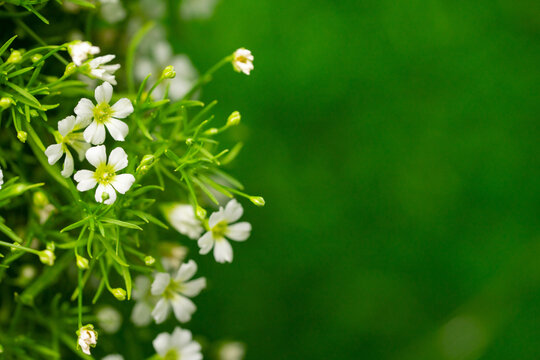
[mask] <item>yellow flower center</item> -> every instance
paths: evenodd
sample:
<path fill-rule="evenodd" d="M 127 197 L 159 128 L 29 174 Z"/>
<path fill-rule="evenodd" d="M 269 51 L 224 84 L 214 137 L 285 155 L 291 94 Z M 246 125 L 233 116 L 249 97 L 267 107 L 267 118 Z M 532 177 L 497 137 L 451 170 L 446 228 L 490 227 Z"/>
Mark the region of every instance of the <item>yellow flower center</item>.
<path fill-rule="evenodd" d="M 220 239 L 224 237 L 226 233 L 228 225 L 226 221 L 223 220 L 223 221 L 218 222 L 212 229 L 212 234 L 214 239 Z"/>
<path fill-rule="evenodd" d="M 109 104 L 105 103 L 98 103 L 100 104 L 96 105 L 93 111 L 94 118 L 96 122 L 102 124 L 108 121 L 111 117 L 113 113 L 113 112 Z"/>
<path fill-rule="evenodd" d="M 98 183 L 105 185 L 107 185 L 111 183 L 114 179 L 116 174 L 113 167 L 105 163 L 103 163 L 99 165 L 94 173 L 94 177 Z"/>
<path fill-rule="evenodd" d="M 168 285 L 165 290 L 163 294 L 163 297 L 170 300 L 174 298 L 174 296 L 182 290 L 182 284 L 177 282 L 172 279 Z"/>
<path fill-rule="evenodd" d="M 248 58 L 246 56 L 242 55 L 236 55 L 235 60 L 237 62 L 243 63 L 247 63 L 248 62 Z"/>

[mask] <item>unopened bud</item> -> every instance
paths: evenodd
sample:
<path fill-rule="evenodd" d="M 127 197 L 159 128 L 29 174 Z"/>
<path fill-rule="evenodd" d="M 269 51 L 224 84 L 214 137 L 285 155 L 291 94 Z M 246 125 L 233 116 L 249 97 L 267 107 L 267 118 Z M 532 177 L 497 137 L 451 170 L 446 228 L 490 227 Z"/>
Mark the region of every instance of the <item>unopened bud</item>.
<path fill-rule="evenodd" d="M 35 54 L 31 56 L 31 61 L 34 63 L 40 60 L 43 56 L 42 54 Z"/>
<path fill-rule="evenodd" d="M 39 256 L 40 261 L 44 264 L 50 266 L 52 266 L 54 263 L 55 259 L 55 255 L 53 251 L 47 249 L 47 250 L 40 251 Z"/>
<path fill-rule="evenodd" d="M 198 205 L 196 209 L 196 214 L 198 218 L 202 219 L 206 218 L 207 211 L 205 209 Z"/>
<path fill-rule="evenodd" d="M 4 110 L 10 107 L 14 102 L 11 98 L 3 97 L 1 98 L 0 99 L 0 107 L 3 111 Z"/>
<path fill-rule="evenodd" d="M 144 259 L 145 264 L 148 266 L 150 266 L 154 264 L 155 262 L 155 258 L 151 256 L 146 256 Z"/>
<path fill-rule="evenodd" d="M 6 61 L 6 63 L 19 63 L 22 59 L 22 55 L 21 51 L 17 50 L 13 50 L 10 55 Z"/>
<path fill-rule="evenodd" d="M 104 202 L 109 199 L 109 194 L 107 192 L 103 192 L 101 196 L 102 202 Z"/>
<path fill-rule="evenodd" d="M 239 124 L 241 120 L 241 114 L 237 111 L 235 111 L 228 117 L 227 122 L 227 126 L 235 126 Z"/>
<path fill-rule="evenodd" d="M 257 206 L 261 207 L 265 205 L 265 201 L 263 197 L 257 196 L 252 196 L 249 198 L 251 202 Z"/>
<path fill-rule="evenodd" d="M 45 194 L 41 191 L 38 191 L 34 193 L 33 198 L 34 205 L 38 207 L 42 207 L 46 206 L 49 202 Z"/>
<path fill-rule="evenodd" d="M 171 79 L 175 77 L 176 75 L 176 73 L 174 68 L 172 65 L 168 65 L 163 71 L 161 77 L 164 79 Z"/>
<path fill-rule="evenodd" d="M 89 263 L 87 258 L 77 255 L 76 259 L 77 267 L 80 269 L 88 269 L 89 267 Z"/>
<path fill-rule="evenodd" d="M 64 76 L 69 76 L 75 73 L 77 69 L 77 66 L 72 62 L 71 61 L 66 67 L 64 74 Z"/>
<path fill-rule="evenodd" d="M 55 251 L 55 243 L 53 242 L 48 242 L 46 245 L 46 249 L 51 251 Z"/>
<path fill-rule="evenodd" d="M 193 138 L 187 138 L 185 142 L 186 144 L 186 145 L 190 146 L 192 145 L 194 141 Z"/>
<path fill-rule="evenodd" d="M 124 289 L 120 288 L 116 288 L 111 290 L 110 291 L 116 299 L 120 301 L 124 301 L 126 298 L 126 292 Z"/>
<path fill-rule="evenodd" d="M 17 138 L 23 143 L 25 143 L 27 139 L 27 135 L 29 135 L 24 131 L 18 131 L 17 134 Z"/>
<path fill-rule="evenodd" d="M 139 165 L 136 170 L 136 171 L 141 173 L 144 174 L 148 171 L 149 167 L 154 161 L 154 156 L 150 154 L 144 155 Z"/>
<path fill-rule="evenodd" d="M 219 130 L 216 128 L 211 128 L 205 131 L 206 136 L 207 135 L 213 135 L 217 134 Z"/>

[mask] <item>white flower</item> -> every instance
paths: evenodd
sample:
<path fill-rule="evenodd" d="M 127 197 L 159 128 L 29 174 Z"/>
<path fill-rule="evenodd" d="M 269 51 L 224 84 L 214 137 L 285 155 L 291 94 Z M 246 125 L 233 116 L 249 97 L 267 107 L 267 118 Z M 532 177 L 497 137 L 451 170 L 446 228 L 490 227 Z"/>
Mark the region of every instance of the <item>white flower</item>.
<path fill-rule="evenodd" d="M 187 204 L 176 204 L 169 208 L 166 212 L 166 216 L 169 221 L 174 228 L 179 232 L 184 235 L 185 235 L 194 240 L 199 239 L 203 231 L 202 223 L 196 218 L 195 213 L 192 206 Z"/>
<path fill-rule="evenodd" d="M 242 72 L 247 75 L 249 75 L 251 70 L 255 69 L 253 63 L 254 58 L 250 50 L 244 48 L 240 48 L 234 52 L 232 64 L 234 68 L 237 72 Z"/>
<path fill-rule="evenodd" d="M 4 182 L 3 177 L 3 172 L 1 168 L 0 169 L 0 189 L 1 189 Z"/>
<path fill-rule="evenodd" d="M 81 132 L 77 133 L 73 132 L 82 128 L 81 124 L 76 120 L 75 116 L 69 116 L 58 122 L 59 140 L 57 144 L 50 145 L 45 151 L 45 155 L 48 157 L 48 161 L 50 165 L 54 164 L 66 153 L 63 169 L 61 173 L 63 177 L 69 177 L 72 175 L 74 168 L 74 162 L 72 154 L 69 150 L 68 145 L 74 149 L 78 154 L 80 160 L 84 160 L 84 155 L 90 146 L 84 139 Z"/>
<path fill-rule="evenodd" d="M 117 83 L 115 79 L 114 72 L 120 68 L 120 64 L 108 65 L 104 65 L 111 61 L 115 58 L 115 55 L 105 55 L 93 59 L 88 62 L 89 69 L 88 71 L 90 76 L 108 82 L 113 85 L 116 85 Z"/>
<path fill-rule="evenodd" d="M 97 333 L 94 329 L 93 325 L 86 325 L 82 327 L 77 331 L 78 339 L 78 345 L 85 354 L 90 355 L 90 348 L 96 346 L 98 337 Z"/>
<path fill-rule="evenodd" d="M 225 342 L 219 349 L 218 354 L 219 360 L 242 360 L 245 356 L 245 345 L 240 342 Z"/>
<path fill-rule="evenodd" d="M 84 62 L 88 59 L 89 55 L 94 55 L 100 53 L 100 48 L 96 46 L 93 46 L 90 42 L 86 41 L 82 41 L 78 40 L 73 42 L 68 45 L 68 51 L 73 61 L 76 66 L 81 66 L 83 62 Z"/>
<path fill-rule="evenodd" d="M 196 297 L 206 286 L 206 279 L 203 277 L 189 281 L 197 271 L 197 265 L 192 259 L 188 262 L 181 265 L 174 279 L 167 273 L 157 273 L 151 287 L 151 293 L 155 296 L 162 296 L 151 313 L 157 324 L 164 322 L 168 316 L 171 306 L 178 321 L 183 322 L 189 321 L 196 308 L 195 304 L 187 297 Z"/>
<path fill-rule="evenodd" d="M 103 19 L 109 23 L 114 23 L 118 22 L 122 20 L 126 17 L 126 12 L 122 4 L 119 0 L 100 0 L 101 5 L 101 9 L 100 14 Z"/>
<path fill-rule="evenodd" d="M 131 316 L 131 321 L 137 326 L 141 327 L 149 325 L 152 319 L 151 313 L 153 307 L 155 303 L 150 295 L 150 291 L 151 283 L 149 278 L 145 276 L 140 275 L 135 278 L 132 296 L 134 300 L 136 300 L 135 306 L 133 308 Z"/>
<path fill-rule="evenodd" d="M 117 197 L 116 190 L 123 195 L 127 192 L 135 181 L 135 177 L 130 174 L 124 174 L 116 175 L 117 172 L 128 166 L 128 156 L 122 148 L 118 147 L 113 150 L 110 154 L 108 162 L 107 161 L 106 149 L 104 145 L 100 145 L 89 149 L 86 153 L 86 158 L 96 169 L 95 171 L 85 170 L 80 170 L 75 174 L 74 179 L 78 182 L 77 189 L 82 192 L 92 189 L 97 185 L 95 196 L 95 200 L 110 205 L 114 203 Z"/>
<path fill-rule="evenodd" d="M 162 359 L 171 360 L 199 360 L 203 359 L 201 352 L 201 348 L 200 344 L 192 340 L 192 335 L 190 331 L 176 327 L 172 334 L 164 333 L 159 334 L 153 342 L 154 349 Z"/>
<path fill-rule="evenodd" d="M 232 248 L 227 238 L 237 241 L 244 241 L 250 236 L 251 226 L 248 222 L 240 222 L 235 224 L 231 224 L 240 219 L 243 213 L 243 208 L 234 198 L 227 203 L 226 208 L 220 207 L 219 211 L 213 213 L 210 217 L 208 223 L 209 229 L 198 241 L 201 254 L 208 254 L 214 247 L 214 256 L 216 261 L 221 263 L 228 262 L 232 262 L 233 258 L 233 253 Z"/>
<path fill-rule="evenodd" d="M 122 316 L 118 310 L 111 306 L 106 305 L 99 309 L 96 314 L 97 319 L 98 323 L 98 328 L 103 329 L 107 333 L 113 334 L 117 332 L 120 328 L 122 324 Z"/>
<path fill-rule="evenodd" d="M 182 263 L 186 257 L 188 250 L 186 247 L 179 245 L 175 243 L 165 242 L 160 242 L 158 245 L 161 256 L 161 261 L 164 268 L 167 272 L 172 271 L 179 268 Z"/>
<path fill-rule="evenodd" d="M 77 116 L 77 121 L 83 127 L 87 127 L 84 131 L 84 138 L 88 143 L 97 144 L 102 144 L 105 140 L 106 133 L 105 127 L 116 141 L 124 141 L 129 131 L 128 124 L 118 119 L 123 119 L 130 115 L 133 111 L 133 106 L 130 100 L 126 98 L 122 98 L 110 107 L 109 103 L 112 97 L 113 91 L 111 84 L 105 82 L 101 85 L 95 88 L 95 93 L 96 105 L 90 100 L 85 98 L 81 99 L 74 110 Z"/>
<path fill-rule="evenodd" d="M 124 360 L 124 357 L 122 355 L 118 354 L 110 354 L 103 358 L 102 360 Z"/>
<path fill-rule="evenodd" d="M 187 20 L 194 19 L 207 19 L 211 17 L 218 2 L 218 0 L 184 0 L 181 2 L 180 13 L 182 18 Z"/>

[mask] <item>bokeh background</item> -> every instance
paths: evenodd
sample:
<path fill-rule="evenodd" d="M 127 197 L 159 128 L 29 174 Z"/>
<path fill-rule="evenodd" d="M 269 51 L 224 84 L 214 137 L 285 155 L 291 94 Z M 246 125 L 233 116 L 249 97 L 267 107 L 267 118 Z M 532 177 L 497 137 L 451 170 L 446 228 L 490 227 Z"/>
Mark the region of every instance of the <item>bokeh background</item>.
<path fill-rule="evenodd" d="M 255 227 L 250 240 L 235 247 L 235 262 L 229 266 L 216 265 L 209 259 L 200 259 L 211 278 L 210 290 L 198 298 L 199 309 L 191 328 L 216 340 L 225 334 L 248 343 L 248 359 L 540 359 L 540 186 L 539 180 L 540 46 L 540 5 L 537 1 L 347 0 L 221 0 L 211 21 L 174 22 L 172 37 L 177 51 L 188 53 L 199 70 L 208 68 L 223 55 L 242 45 L 254 51 L 256 68 L 250 77 L 223 70 L 202 94 L 205 100 L 219 99 L 218 116 L 225 117 L 233 110 L 242 111 L 244 126 L 237 130 L 246 146 L 232 169 L 253 193 L 264 195 L 268 205 L 262 209 L 250 208 L 245 216 Z"/>

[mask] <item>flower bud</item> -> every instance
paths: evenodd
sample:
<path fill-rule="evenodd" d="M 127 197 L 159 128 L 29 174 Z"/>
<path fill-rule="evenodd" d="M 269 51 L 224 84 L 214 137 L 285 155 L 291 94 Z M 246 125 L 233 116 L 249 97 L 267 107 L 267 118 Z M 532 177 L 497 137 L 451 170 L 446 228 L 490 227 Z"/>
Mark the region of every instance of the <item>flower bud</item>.
<path fill-rule="evenodd" d="M 94 328 L 92 324 L 89 324 L 82 327 L 76 332 L 78 336 L 78 345 L 85 354 L 90 355 L 90 347 L 95 347 L 97 343 L 98 335 Z"/>
<path fill-rule="evenodd" d="M 42 54 L 35 54 L 31 56 L 31 61 L 34 63 L 40 60 L 43 56 Z"/>
<path fill-rule="evenodd" d="M 201 206 L 197 205 L 196 212 L 197 217 L 199 217 L 201 219 L 205 219 L 206 217 L 207 211 L 203 208 Z"/>
<path fill-rule="evenodd" d="M 80 269 L 88 269 L 89 267 L 89 263 L 87 258 L 77 255 L 76 258 L 77 267 Z"/>
<path fill-rule="evenodd" d="M 263 197 L 257 196 L 251 196 L 249 199 L 251 202 L 257 206 L 261 207 L 265 205 L 265 201 Z"/>
<path fill-rule="evenodd" d="M 23 143 L 25 143 L 27 139 L 27 135 L 29 135 L 24 131 L 17 131 L 17 138 Z"/>
<path fill-rule="evenodd" d="M 66 67 L 64 74 L 64 76 L 69 76 L 75 73 L 77 69 L 77 66 L 72 62 L 71 61 Z"/>
<path fill-rule="evenodd" d="M 33 196 L 33 201 L 35 206 L 42 207 L 43 207 L 50 203 L 49 202 L 45 194 L 41 191 L 36 191 Z"/>
<path fill-rule="evenodd" d="M 172 65 L 168 65 L 163 71 L 161 75 L 162 78 L 165 79 L 171 79 L 175 77 L 176 75 L 176 73 L 174 68 Z"/>
<path fill-rule="evenodd" d="M 146 256 L 144 259 L 145 265 L 150 266 L 154 264 L 155 262 L 155 258 L 151 256 Z"/>
<path fill-rule="evenodd" d="M 55 260 L 55 256 L 54 252 L 48 249 L 39 252 L 39 258 L 42 263 L 46 265 L 51 266 L 53 265 Z"/>
<path fill-rule="evenodd" d="M 17 50 L 13 50 L 10 55 L 6 61 L 6 63 L 10 64 L 11 63 L 19 63 L 22 59 L 22 55 L 21 51 Z"/>
<path fill-rule="evenodd" d="M 149 154 L 145 155 L 144 155 L 141 161 L 136 170 L 136 172 L 138 172 L 144 174 L 148 171 L 149 167 L 154 161 L 155 157 L 153 155 Z"/>
<path fill-rule="evenodd" d="M 216 128 L 211 128 L 205 131 L 206 136 L 207 135 L 214 135 L 218 133 L 220 131 Z"/>
<path fill-rule="evenodd" d="M 3 111 L 4 110 L 10 107 L 14 102 L 11 98 L 3 97 L 0 100 L 0 107 Z"/>
<path fill-rule="evenodd" d="M 227 122 L 227 126 L 235 126 L 239 124 L 241 120 L 241 114 L 237 111 L 235 111 L 228 117 Z"/>
<path fill-rule="evenodd" d="M 46 245 L 46 249 L 52 251 L 56 250 L 55 249 L 55 243 L 53 242 L 48 242 Z"/>
<path fill-rule="evenodd" d="M 126 298 L 126 292 L 124 289 L 120 288 L 114 288 L 116 289 L 111 289 L 110 291 L 116 299 L 120 301 L 124 301 Z"/>
<path fill-rule="evenodd" d="M 187 138 L 185 142 L 187 144 L 185 145 L 191 146 L 193 144 L 194 140 L 193 138 Z"/>

